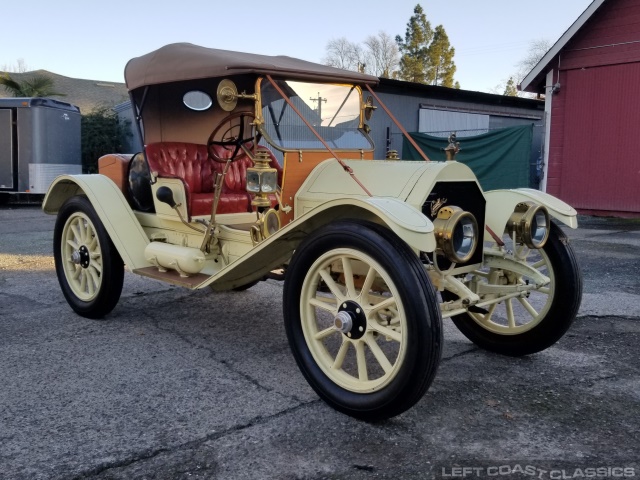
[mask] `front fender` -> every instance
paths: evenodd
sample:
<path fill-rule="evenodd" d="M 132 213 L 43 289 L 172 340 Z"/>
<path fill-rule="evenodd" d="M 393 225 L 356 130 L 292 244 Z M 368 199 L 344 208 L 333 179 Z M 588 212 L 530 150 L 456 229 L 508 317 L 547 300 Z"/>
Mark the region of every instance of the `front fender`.
<path fill-rule="evenodd" d="M 563 201 L 547 193 L 532 189 L 524 188 L 519 189 L 505 190 L 496 190 L 485 192 L 486 204 L 486 222 L 494 232 L 499 235 L 503 232 L 511 214 L 512 214 L 516 205 L 521 202 L 530 201 L 543 205 L 548 209 L 550 215 L 571 228 L 577 228 L 578 224 L 577 219 L 577 213 L 575 209 Z M 485 231 L 485 240 L 490 241 L 492 237 Z"/>
<path fill-rule="evenodd" d="M 360 218 L 384 225 L 390 229 L 415 250 L 430 252 L 436 249 L 436 242 L 433 223 L 418 209 L 400 200 L 393 198 L 369 197 L 359 198 L 347 197 L 326 202 L 310 210 L 301 220 L 308 216 L 317 217 L 316 221 L 324 219 L 323 223 L 340 218 Z M 307 221 L 311 221 L 310 217 Z"/>
<path fill-rule="evenodd" d="M 141 268 L 151 266 L 144 257 L 144 249 L 149 242 L 148 238 L 119 188 L 107 177 L 103 175 L 63 175 L 56 178 L 51 185 L 42 204 L 43 211 L 48 214 L 56 214 L 67 199 L 76 195 L 84 195 L 88 198 L 107 231 L 114 245 L 120 254 L 125 264 L 131 269 Z"/>
<path fill-rule="evenodd" d="M 208 285 L 217 290 L 223 290 L 247 283 L 260 277 L 271 270 L 278 267 L 287 261 L 304 238 L 330 222 L 349 218 L 369 221 L 383 225 L 390 229 L 415 250 L 426 251 L 435 251 L 436 243 L 433 223 L 417 209 L 401 201 L 390 198 L 374 198 L 340 198 L 318 205 L 282 228 L 277 232 L 257 245 L 244 255 L 201 284 L 196 288 L 201 288 Z"/>

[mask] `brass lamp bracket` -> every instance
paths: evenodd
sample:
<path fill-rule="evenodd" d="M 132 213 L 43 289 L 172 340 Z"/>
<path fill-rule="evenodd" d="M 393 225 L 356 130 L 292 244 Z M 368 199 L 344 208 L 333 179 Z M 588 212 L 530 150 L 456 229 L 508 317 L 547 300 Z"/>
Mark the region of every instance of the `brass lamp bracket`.
<path fill-rule="evenodd" d="M 373 112 L 377 107 L 373 105 L 373 98 L 370 96 L 368 96 L 364 105 L 364 115 L 366 120 L 368 121 L 371 119 Z"/>
<path fill-rule="evenodd" d="M 235 109 L 237 105 L 238 99 L 244 99 L 257 100 L 258 96 L 255 94 L 238 93 L 237 87 L 234 82 L 228 79 L 223 79 L 219 84 L 217 90 L 217 101 L 221 108 L 226 111 L 231 111 Z"/>

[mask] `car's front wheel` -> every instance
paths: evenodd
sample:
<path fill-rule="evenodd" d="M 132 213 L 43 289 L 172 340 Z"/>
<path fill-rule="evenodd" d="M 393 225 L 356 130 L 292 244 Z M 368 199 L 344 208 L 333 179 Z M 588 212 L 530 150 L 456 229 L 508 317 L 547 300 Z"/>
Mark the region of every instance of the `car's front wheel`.
<path fill-rule="evenodd" d="M 311 386 L 329 405 L 346 414 L 368 420 L 379 420 L 394 416 L 413 406 L 424 394 L 434 378 L 440 359 L 442 344 L 441 319 L 434 290 L 418 258 L 409 247 L 390 231 L 374 224 L 352 221 L 341 221 L 329 225 L 312 234 L 296 251 L 288 269 L 284 289 L 284 313 L 287 336 L 298 365 Z"/>
<path fill-rule="evenodd" d="M 528 295 L 507 299 L 486 308 L 470 308 L 468 313 L 455 316 L 452 319 L 457 328 L 469 339 L 482 348 L 498 353 L 513 356 L 519 356 L 536 353 L 545 349 L 557 342 L 569 328 L 576 316 L 581 302 L 582 292 L 582 280 L 578 264 L 568 239 L 562 230 L 555 223 L 551 223 L 551 228 L 547 242 L 542 249 L 529 251 L 527 255 L 523 256 L 522 263 L 548 277 L 550 281 L 547 285 L 529 291 Z M 535 281 L 525 274 L 504 268 L 485 268 L 480 274 L 486 284 L 495 288 L 514 291 L 519 287 L 526 288 Z M 455 295 L 446 291 L 442 293 L 444 301 L 456 299 Z M 506 236 L 504 240 L 508 243 L 505 247 L 515 252 L 516 247 Z M 494 294 L 488 294 L 480 300 L 491 298 Z"/>
<path fill-rule="evenodd" d="M 88 318 L 100 318 L 109 313 L 117 304 L 122 290 L 124 274 L 124 263 L 89 200 L 83 196 L 75 196 L 68 199 L 59 210 L 54 231 L 54 257 L 57 276 L 63 293 L 68 303 L 77 314 Z"/>

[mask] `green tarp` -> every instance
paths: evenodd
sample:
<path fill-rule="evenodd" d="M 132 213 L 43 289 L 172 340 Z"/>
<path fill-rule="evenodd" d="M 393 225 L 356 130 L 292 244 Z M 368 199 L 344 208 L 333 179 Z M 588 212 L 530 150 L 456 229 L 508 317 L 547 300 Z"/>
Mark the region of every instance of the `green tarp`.
<path fill-rule="evenodd" d="M 507 188 L 529 187 L 529 177 L 533 128 L 532 124 L 523 126 L 512 127 L 495 130 L 485 134 L 475 136 L 458 138 L 460 145 L 460 151 L 456 156 L 456 160 L 469 166 L 475 174 L 484 190 Z M 444 149 L 448 144 L 448 139 L 436 137 L 421 133 L 410 133 L 411 136 L 429 158 L 435 161 L 442 161 L 446 159 Z M 403 160 L 423 160 L 405 137 L 403 141 Z"/>

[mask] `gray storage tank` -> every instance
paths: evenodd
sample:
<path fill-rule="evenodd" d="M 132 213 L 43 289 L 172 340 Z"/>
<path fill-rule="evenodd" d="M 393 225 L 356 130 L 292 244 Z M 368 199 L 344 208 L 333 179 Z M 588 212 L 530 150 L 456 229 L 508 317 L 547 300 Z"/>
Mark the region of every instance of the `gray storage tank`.
<path fill-rule="evenodd" d="M 56 176 L 63 174 L 82 174 L 81 151 L 81 115 L 78 107 L 64 102 L 48 98 L 0 98 L 0 192 L 37 193 L 45 193 Z"/>

